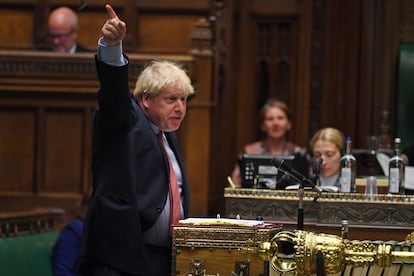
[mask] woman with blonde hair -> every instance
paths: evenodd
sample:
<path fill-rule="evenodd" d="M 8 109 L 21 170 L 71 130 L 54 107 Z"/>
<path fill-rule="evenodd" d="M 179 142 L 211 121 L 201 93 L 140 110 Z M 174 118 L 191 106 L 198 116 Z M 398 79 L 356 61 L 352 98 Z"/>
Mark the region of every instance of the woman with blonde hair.
<path fill-rule="evenodd" d="M 335 128 L 328 127 L 319 130 L 315 133 L 310 141 L 310 148 L 314 162 L 317 164 L 320 164 L 319 171 L 319 183 L 321 187 L 332 187 L 333 190 L 337 190 L 339 184 L 340 162 L 341 158 L 343 154 L 345 143 L 345 139 L 343 133 L 339 130 Z"/>

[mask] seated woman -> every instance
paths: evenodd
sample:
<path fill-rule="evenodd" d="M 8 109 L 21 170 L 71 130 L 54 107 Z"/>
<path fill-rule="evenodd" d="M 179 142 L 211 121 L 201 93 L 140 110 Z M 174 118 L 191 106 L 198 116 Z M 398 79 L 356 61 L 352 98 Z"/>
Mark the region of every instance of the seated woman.
<path fill-rule="evenodd" d="M 321 187 L 325 187 L 324 190 L 337 191 L 339 184 L 340 162 L 341 156 L 343 155 L 345 143 L 345 138 L 342 132 L 334 128 L 324 128 L 317 131 L 312 138 L 310 142 L 310 148 L 313 159 L 313 164 L 319 164 L 320 166 L 313 166 L 314 174 L 319 175 L 319 184 Z M 315 170 L 319 170 L 316 174 Z"/>
<path fill-rule="evenodd" d="M 261 129 L 264 134 L 264 138 L 253 143 L 245 145 L 243 148 L 242 153 L 251 154 L 282 155 L 292 155 L 296 153 L 304 152 L 304 150 L 299 146 L 293 143 L 288 140 L 288 133 L 292 127 L 290 112 L 286 103 L 275 99 L 269 99 L 263 106 L 260 111 L 259 115 Z M 240 163 L 236 163 L 233 171 L 231 177 L 236 187 L 242 187 L 241 178 Z"/>

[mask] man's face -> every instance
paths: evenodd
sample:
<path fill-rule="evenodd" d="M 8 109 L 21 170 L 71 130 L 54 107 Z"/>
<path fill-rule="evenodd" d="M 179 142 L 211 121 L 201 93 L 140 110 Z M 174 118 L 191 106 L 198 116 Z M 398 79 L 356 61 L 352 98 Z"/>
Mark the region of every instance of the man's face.
<path fill-rule="evenodd" d="M 175 88 L 164 88 L 160 90 L 158 95 L 153 98 L 149 98 L 146 94 L 142 95 L 142 102 L 145 111 L 147 115 L 154 125 L 156 125 L 162 131 L 170 132 L 175 131 L 180 127 L 181 123 L 184 118 L 186 113 L 187 97 L 185 93 Z"/>
<path fill-rule="evenodd" d="M 77 32 L 76 28 L 74 28 L 68 25 L 57 24 L 53 24 L 53 22 L 50 22 L 49 27 L 49 42 L 52 49 L 56 52 L 69 52 L 73 45 L 76 41 L 77 37 Z"/>

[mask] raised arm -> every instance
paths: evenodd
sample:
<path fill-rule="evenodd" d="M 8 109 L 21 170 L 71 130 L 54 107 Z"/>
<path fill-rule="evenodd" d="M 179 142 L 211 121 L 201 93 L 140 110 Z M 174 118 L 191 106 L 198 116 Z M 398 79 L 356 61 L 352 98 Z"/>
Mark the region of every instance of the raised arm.
<path fill-rule="evenodd" d="M 109 16 L 102 28 L 102 36 L 98 42 L 97 67 L 97 71 L 100 83 L 100 88 L 98 94 L 99 109 L 95 112 L 95 129 L 115 130 L 128 130 L 131 125 L 130 111 L 132 107 L 128 79 L 128 63 L 122 52 L 122 41 L 125 37 L 126 33 L 126 26 L 125 22 L 121 21 L 111 6 L 107 4 L 105 7 Z"/>

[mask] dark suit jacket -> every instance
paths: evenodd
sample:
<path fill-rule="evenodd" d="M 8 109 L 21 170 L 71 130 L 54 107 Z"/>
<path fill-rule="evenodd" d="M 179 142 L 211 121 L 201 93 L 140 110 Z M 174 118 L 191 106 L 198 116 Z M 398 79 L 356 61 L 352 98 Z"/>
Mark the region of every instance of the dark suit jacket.
<path fill-rule="evenodd" d="M 75 53 L 92 53 L 92 52 L 96 53 L 97 50 L 90 49 L 85 47 L 82 45 L 78 43 L 76 44 Z M 48 51 L 53 52 L 54 50 L 48 46 L 49 47 L 41 47 L 36 50 L 43 51 Z"/>
<path fill-rule="evenodd" d="M 96 50 L 94 50 L 87 48 L 83 46 L 78 43 L 77 43 L 75 51 L 75 53 L 81 53 L 96 52 Z"/>
<path fill-rule="evenodd" d="M 85 224 L 81 253 L 81 262 L 94 261 L 100 262 L 121 271 L 138 275 L 147 275 L 144 270 L 148 265 L 143 240 L 143 234 L 158 218 L 165 205 L 169 189 L 169 171 L 168 160 L 162 147 L 147 118 L 138 105 L 130 96 L 128 82 L 128 65 L 120 67 L 110 66 L 96 60 L 98 74 L 101 86 L 98 96 L 99 106 L 94 114 L 93 129 L 93 159 L 92 163 L 93 191 Z M 184 216 L 187 217 L 189 208 L 189 190 L 186 175 L 174 133 L 165 133 L 181 167 L 183 178 L 183 196 Z"/>

